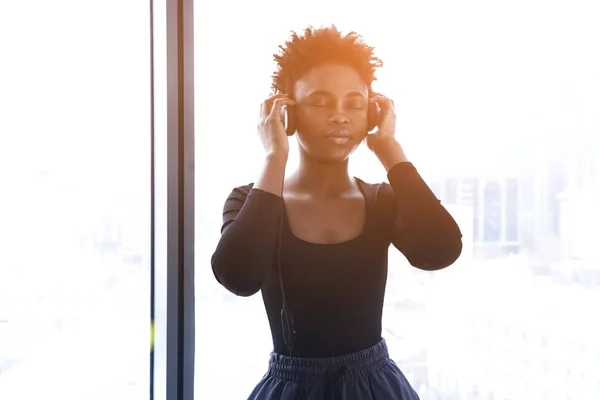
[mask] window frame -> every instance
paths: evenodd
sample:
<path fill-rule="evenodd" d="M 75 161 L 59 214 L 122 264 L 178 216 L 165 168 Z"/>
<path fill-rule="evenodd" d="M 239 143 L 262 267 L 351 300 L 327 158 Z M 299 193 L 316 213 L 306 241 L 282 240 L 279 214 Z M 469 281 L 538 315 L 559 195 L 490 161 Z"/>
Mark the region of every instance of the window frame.
<path fill-rule="evenodd" d="M 150 0 L 151 60 L 151 133 L 152 139 L 151 162 L 151 287 L 151 361 L 150 398 L 158 400 L 192 400 L 194 395 L 195 321 L 194 237 L 195 233 L 194 186 L 194 83 L 193 0 Z"/>

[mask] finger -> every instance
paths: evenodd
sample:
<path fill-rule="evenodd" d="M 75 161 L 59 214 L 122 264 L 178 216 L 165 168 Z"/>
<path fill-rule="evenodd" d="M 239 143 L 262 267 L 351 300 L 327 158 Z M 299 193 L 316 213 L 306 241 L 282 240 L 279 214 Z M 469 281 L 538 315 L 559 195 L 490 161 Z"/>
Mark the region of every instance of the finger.
<path fill-rule="evenodd" d="M 392 100 L 386 96 L 383 95 L 378 93 L 375 93 L 369 97 L 369 102 L 391 102 Z"/>
<path fill-rule="evenodd" d="M 283 94 L 278 94 L 271 96 L 265 100 L 261 103 L 261 115 L 263 118 L 268 116 L 269 115 L 271 111 L 272 105 L 276 99 L 283 98 L 287 97 Z"/>
<path fill-rule="evenodd" d="M 272 118 L 279 120 L 281 115 L 281 108 L 285 105 L 292 106 L 296 103 L 294 101 L 286 97 L 281 97 L 283 98 L 278 98 L 273 101 L 273 105 L 270 112 L 269 117 Z"/>
<path fill-rule="evenodd" d="M 368 99 L 370 103 L 374 103 L 373 102 L 377 103 L 383 113 L 386 114 L 389 112 L 394 111 L 394 101 L 389 98 L 385 96 L 378 94 L 375 95 Z"/>

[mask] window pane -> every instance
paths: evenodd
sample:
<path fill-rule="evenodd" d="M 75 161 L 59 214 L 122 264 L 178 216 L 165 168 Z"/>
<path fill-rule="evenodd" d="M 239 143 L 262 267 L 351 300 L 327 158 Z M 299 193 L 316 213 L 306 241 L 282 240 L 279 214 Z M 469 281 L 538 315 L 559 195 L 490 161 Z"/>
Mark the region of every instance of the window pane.
<path fill-rule="evenodd" d="M 218 240 L 223 203 L 232 188 L 255 181 L 264 152 L 255 132 L 260 102 L 270 94 L 270 77 L 274 69 L 272 55 L 293 30 L 335 22 L 343 31 L 359 31 L 385 61 L 375 88 L 394 99 L 399 113 L 397 135 L 413 162 L 460 223 L 464 236 L 464 250 L 459 262 L 446 270 L 430 273 L 413 269 L 401 254 L 391 247 L 383 331 L 392 355 L 424 400 L 488 398 L 597 398 L 600 394 L 596 380 L 581 381 L 580 375 L 600 368 L 596 355 L 600 350 L 598 325 L 587 315 L 575 312 L 600 302 L 600 262 L 594 233 L 600 222 L 600 162 L 600 59 L 592 49 L 600 48 L 600 26 L 596 23 L 600 10 L 596 2 L 579 0 L 565 5 L 528 1 L 503 3 L 501 7 L 469 1 L 395 4 L 393 13 L 388 2 L 377 0 L 365 7 L 365 2 L 312 0 L 298 4 L 263 0 L 233 4 L 206 0 L 196 4 L 196 98 L 197 156 L 198 194 L 197 254 L 198 296 L 197 392 L 199 397 L 245 398 L 266 370 L 272 344 L 261 296 L 236 298 L 215 282 L 209 260 Z M 351 173 L 373 183 L 385 181 L 385 171 L 366 147 L 353 154 Z M 292 138 L 288 174 L 297 166 L 297 144 Z"/>
<path fill-rule="evenodd" d="M 0 9 L 0 35 L 3 39 L 0 75 L 0 178 L 3 187 L 0 203 L 0 399 L 147 399 L 149 390 L 150 256 L 150 109 L 149 6 L 147 2 L 90 2 L 58 0 L 26 2 L 2 2 Z"/>

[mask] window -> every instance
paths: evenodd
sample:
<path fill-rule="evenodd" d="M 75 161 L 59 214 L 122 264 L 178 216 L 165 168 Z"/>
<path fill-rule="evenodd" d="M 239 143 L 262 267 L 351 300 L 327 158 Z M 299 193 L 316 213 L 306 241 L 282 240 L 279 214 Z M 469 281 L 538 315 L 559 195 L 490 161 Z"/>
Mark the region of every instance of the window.
<path fill-rule="evenodd" d="M 457 204 L 458 200 L 458 184 L 457 179 L 453 178 L 448 178 L 446 181 L 446 196 L 445 200 L 446 204 Z"/>
<path fill-rule="evenodd" d="M 519 183 L 517 179 L 508 179 L 506 185 L 506 207 L 507 211 L 505 216 L 506 220 L 506 242 L 516 242 L 519 237 L 518 227 L 519 217 Z"/>
<path fill-rule="evenodd" d="M 499 183 L 495 181 L 491 181 L 486 183 L 484 190 L 484 242 L 499 242 L 501 238 L 502 226 L 502 206 L 501 187 Z"/>
<path fill-rule="evenodd" d="M 590 269 L 600 270 L 600 261 L 591 241 L 583 240 L 600 221 L 594 213 L 587 213 L 595 221 L 571 223 L 569 216 L 592 203 L 599 189 L 592 180 L 592 164 L 580 162 L 578 153 L 584 149 L 592 159 L 600 159 L 598 136 L 600 113 L 600 59 L 588 49 L 600 48 L 599 6 L 593 1 L 578 0 L 565 5 L 528 1 L 499 6 L 468 1 L 397 4 L 394 12 L 383 0 L 374 3 L 308 0 L 301 5 L 271 0 L 248 2 L 199 1 L 195 4 L 196 174 L 197 231 L 196 236 L 197 313 L 196 390 L 198 398 L 245 398 L 265 372 L 272 342 L 260 294 L 247 298 L 234 297 L 216 283 L 210 267 L 210 257 L 218 241 L 223 202 L 233 187 L 255 181 L 263 154 L 255 129 L 260 102 L 269 95 L 274 53 L 292 30 L 334 22 L 344 31 L 355 30 L 376 48 L 385 65 L 378 75 L 377 88 L 394 99 L 398 109 L 398 137 L 415 165 L 440 197 L 447 196 L 449 179 L 457 180 L 456 193 L 442 201 L 458 219 L 468 242 L 458 264 L 441 273 L 418 272 L 391 248 L 383 333 L 400 368 L 411 372 L 416 387 L 424 386 L 422 400 L 449 398 L 459 400 L 453 381 L 466 388 L 478 385 L 482 398 L 543 398 L 545 378 L 541 361 L 531 355 L 529 393 L 500 393 L 494 377 L 508 374 L 512 382 L 520 378 L 520 369 L 513 369 L 514 359 L 484 345 L 494 341 L 495 349 L 513 346 L 515 354 L 526 354 L 530 342 L 520 340 L 527 331 L 554 341 L 562 334 L 553 321 L 568 320 L 573 331 L 593 329 L 590 315 L 569 315 L 600 301 L 600 288 L 587 289 L 569 279 L 546 281 L 536 271 L 567 271 L 582 256 Z M 352 156 L 351 173 L 373 183 L 385 180 L 384 170 L 364 146 Z M 494 365 L 493 375 L 481 380 L 455 365 L 455 360 L 478 359 Z M 298 164 L 296 142 L 292 138 L 288 173 Z M 476 328 L 480 347 L 453 338 L 473 337 Z M 556 353 L 547 358 L 557 363 L 577 363 Z M 461 322 L 477 317 L 481 320 L 480 329 Z M 589 336 L 588 349 L 598 351 L 599 344 Z M 560 160 L 568 174 L 553 166 Z M 511 326 L 511 336 L 502 335 L 505 326 Z M 426 368 L 416 368 L 416 359 L 426 363 Z M 506 252 L 506 244 L 519 243 Z M 230 385 L 232 375 L 237 377 L 236 385 Z M 569 307 L 559 306 L 568 297 Z M 442 375 L 447 386 L 434 377 Z"/>
<path fill-rule="evenodd" d="M 482 233 L 480 226 L 483 226 L 481 213 L 482 211 L 480 195 L 480 184 L 479 179 L 475 178 L 468 178 L 465 183 L 466 193 L 468 193 L 468 202 L 465 204 L 472 206 L 473 219 L 472 226 L 472 230 L 473 242 L 477 243 L 482 241 L 481 237 Z"/>
<path fill-rule="evenodd" d="M 2 2 L 0 9 L 0 35 L 2 43 L 2 61 L 0 65 L 0 222 L 0 399 L 58 398 L 63 399 L 148 399 L 150 372 L 150 106 L 149 7 L 147 2 L 104 1 L 95 3 L 57 0 L 26 2 Z"/>

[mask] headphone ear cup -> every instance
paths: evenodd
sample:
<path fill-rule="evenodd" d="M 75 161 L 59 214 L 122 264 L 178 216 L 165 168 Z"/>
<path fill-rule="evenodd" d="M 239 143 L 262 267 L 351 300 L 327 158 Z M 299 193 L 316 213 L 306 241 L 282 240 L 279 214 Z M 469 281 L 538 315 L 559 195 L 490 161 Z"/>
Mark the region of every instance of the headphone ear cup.
<path fill-rule="evenodd" d="M 368 109 L 367 122 L 367 132 L 371 132 L 372 131 L 379 125 L 379 109 L 377 104 L 373 102 L 374 103 L 369 103 Z"/>
<path fill-rule="evenodd" d="M 281 109 L 281 117 L 287 136 L 292 136 L 296 131 L 296 123 L 295 112 L 294 107 L 288 106 L 283 106 Z"/>

